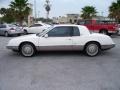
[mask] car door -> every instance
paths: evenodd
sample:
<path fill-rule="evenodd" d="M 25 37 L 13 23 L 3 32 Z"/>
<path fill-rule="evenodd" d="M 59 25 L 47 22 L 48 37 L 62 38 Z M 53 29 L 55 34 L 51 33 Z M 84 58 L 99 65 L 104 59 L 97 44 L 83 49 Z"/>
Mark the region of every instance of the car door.
<path fill-rule="evenodd" d="M 0 31 L 1 35 L 4 35 L 5 32 L 7 27 L 6 25 L 2 24 L 0 29 L 2 29 Z"/>
<path fill-rule="evenodd" d="M 42 25 L 40 24 L 35 24 L 30 27 L 29 28 L 28 33 L 40 33 L 42 30 Z"/>
<path fill-rule="evenodd" d="M 71 38 L 72 28 L 70 27 L 65 26 L 63 27 L 56 27 L 51 30 L 47 33 L 48 37 L 46 38 L 44 37 L 40 38 L 39 43 L 39 49 L 42 50 L 54 50 L 52 51 L 57 50 L 72 50 L 72 36 Z"/>
<path fill-rule="evenodd" d="M 72 39 L 73 45 L 73 50 L 83 50 L 84 46 L 83 45 L 84 40 L 85 40 L 83 36 L 82 38 L 82 34 L 80 37 L 80 28 L 76 27 L 73 27 Z"/>

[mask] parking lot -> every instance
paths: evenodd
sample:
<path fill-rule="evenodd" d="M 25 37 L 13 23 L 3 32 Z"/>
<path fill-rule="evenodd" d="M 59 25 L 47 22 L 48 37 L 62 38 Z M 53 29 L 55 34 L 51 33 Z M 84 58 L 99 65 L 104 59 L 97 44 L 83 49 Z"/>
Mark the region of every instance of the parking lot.
<path fill-rule="evenodd" d="M 89 57 L 80 52 L 42 52 L 38 53 L 35 57 L 27 58 L 23 57 L 18 54 L 6 49 L 6 47 L 5 47 L 10 39 L 14 37 L 6 37 L 0 36 L 0 90 L 120 90 L 120 36 L 112 36 L 113 40 L 117 44 L 116 47 L 108 51 L 105 51 L 99 54 L 98 56 L 94 57 Z"/>

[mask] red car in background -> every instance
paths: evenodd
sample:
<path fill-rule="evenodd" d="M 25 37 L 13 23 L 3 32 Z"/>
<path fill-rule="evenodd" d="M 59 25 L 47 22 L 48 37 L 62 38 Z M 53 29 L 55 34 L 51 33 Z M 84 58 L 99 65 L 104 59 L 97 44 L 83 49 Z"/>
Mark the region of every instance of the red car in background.
<path fill-rule="evenodd" d="M 109 20 L 78 20 L 77 24 L 79 25 L 83 25 L 87 27 L 90 31 L 95 32 L 102 33 L 108 35 L 114 34 L 118 32 L 117 28 L 116 30 L 117 26 L 117 22 Z"/>

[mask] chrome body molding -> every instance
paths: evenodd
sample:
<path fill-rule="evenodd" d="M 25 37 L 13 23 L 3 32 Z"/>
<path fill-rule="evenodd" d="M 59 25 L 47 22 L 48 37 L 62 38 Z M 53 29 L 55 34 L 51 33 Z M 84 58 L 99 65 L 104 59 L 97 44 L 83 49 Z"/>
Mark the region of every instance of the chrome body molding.
<path fill-rule="evenodd" d="M 84 46 L 82 45 L 76 45 L 78 46 L 75 45 L 73 46 L 35 46 L 37 51 L 72 51 L 72 50 L 76 51 L 80 51 L 84 50 Z M 101 49 L 103 50 L 107 50 L 112 48 L 115 47 L 115 44 L 110 44 L 112 45 L 101 45 Z M 19 47 L 17 46 L 7 46 L 7 49 L 18 50 L 19 50 Z"/>
<path fill-rule="evenodd" d="M 78 46 L 80 45 L 74 46 L 70 45 L 72 46 L 68 46 L 62 45 L 64 46 L 40 46 L 35 48 L 39 51 L 70 51 L 74 50 L 77 51 L 78 50 L 79 51 L 84 49 L 84 46 Z"/>

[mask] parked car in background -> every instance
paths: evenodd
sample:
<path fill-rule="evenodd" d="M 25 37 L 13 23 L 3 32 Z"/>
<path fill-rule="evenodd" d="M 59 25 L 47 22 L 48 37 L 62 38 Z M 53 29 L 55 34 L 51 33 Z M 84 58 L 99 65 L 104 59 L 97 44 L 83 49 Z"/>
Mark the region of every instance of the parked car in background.
<path fill-rule="evenodd" d="M 115 34 L 119 31 L 116 30 L 117 26 L 117 22 L 108 20 L 78 20 L 77 24 L 79 25 L 83 25 L 87 27 L 90 31 L 104 34 L 108 35 Z"/>
<path fill-rule="evenodd" d="M 116 30 L 118 30 L 118 35 L 120 35 L 120 24 L 118 24 Z"/>
<path fill-rule="evenodd" d="M 39 34 L 35 34 L 23 36 L 15 38 L 9 41 L 7 48 L 12 50 L 14 51 L 18 51 L 24 56 L 29 57 L 34 55 L 36 51 L 62 51 L 69 50 L 74 51 L 72 50 L 79 51 L 85 51 L 88 56 L 95 56 L 102 50 L 107 50 L 112 48 L 116 45 L 115 44 L 111 38 L 109 36 L 101 34 L 93 33 L 95 34 L 90 34 L 89 30 L 84 26 L 76 25 L 56 25 L 44 31 Z"/>
<path fill-rule="evenodd" d="M 34 24 L 29 27 L 23 27 L 24 33 L 27 34 L 40 33 L 45 29 L 50 28 L 48 27 L 52 26 L 44 23 L 36 23 Z"/>
<path fill-rule="evenodd" d="M 0 24 L 0 35 L 3 35 L 7 37 L 11 35 L 19 35 L 23 34 L 23 30 L 22 29 L 15 25 L 9 24 Z"/>

